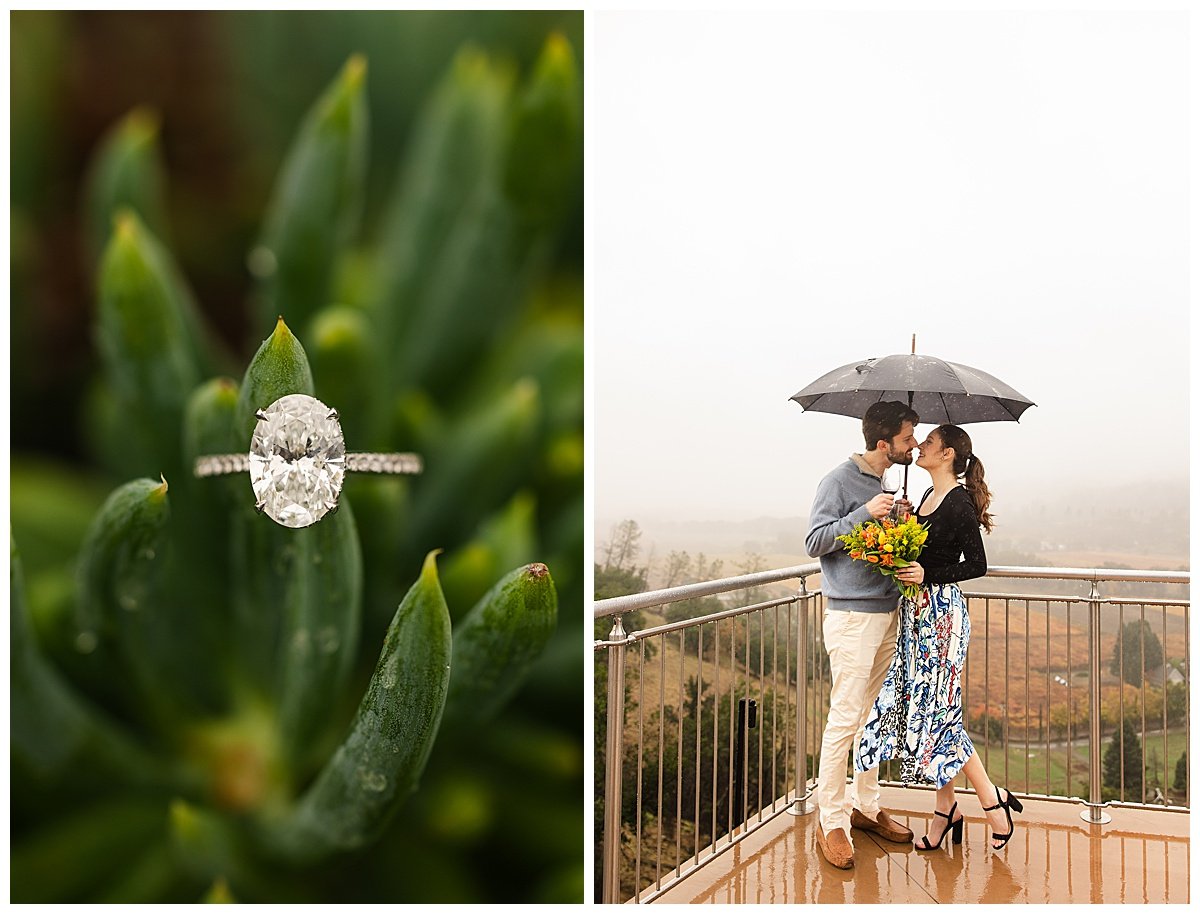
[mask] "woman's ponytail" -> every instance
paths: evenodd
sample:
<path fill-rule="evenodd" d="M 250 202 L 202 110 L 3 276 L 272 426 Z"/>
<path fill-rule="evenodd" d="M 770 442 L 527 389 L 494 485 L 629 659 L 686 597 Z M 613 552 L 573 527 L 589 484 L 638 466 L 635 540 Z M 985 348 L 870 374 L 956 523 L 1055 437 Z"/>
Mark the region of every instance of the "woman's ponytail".
<path fill-rule="evenodd" d="M 964 480 L 965 486 L 973 501 L 979 522 L 986 532 L 990 533 L 994 527 L 992 517 L 988 510 L 991 502 L 991 494 L 984 479 L 984 468 L 982 462 L 971 453 L 967 461 Z"/>

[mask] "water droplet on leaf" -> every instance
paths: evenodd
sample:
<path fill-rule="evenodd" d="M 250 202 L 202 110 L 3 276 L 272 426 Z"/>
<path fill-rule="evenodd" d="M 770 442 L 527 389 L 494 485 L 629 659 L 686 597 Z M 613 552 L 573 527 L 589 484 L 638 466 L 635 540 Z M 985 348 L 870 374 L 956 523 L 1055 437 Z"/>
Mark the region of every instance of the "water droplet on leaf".
<path fill-rule="evenodd" d="M 387 780 L 386 776 L 379 772 L 366 769 L 359 769 L 359 779 L 365 789 L 375 792 L 383 791 L 387 785 Z"/>

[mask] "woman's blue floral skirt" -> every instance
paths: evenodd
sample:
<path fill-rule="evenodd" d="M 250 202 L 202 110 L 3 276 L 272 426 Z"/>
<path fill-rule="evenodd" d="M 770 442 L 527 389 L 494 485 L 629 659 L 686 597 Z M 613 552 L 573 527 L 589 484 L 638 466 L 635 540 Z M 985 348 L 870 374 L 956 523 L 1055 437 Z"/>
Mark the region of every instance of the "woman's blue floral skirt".
<path fill-rule="evenodd" d="M 952 781 L 975 751 L 964 725 L 962 709 L 962 676 L 971 631 L 966 599 L 956 583 L 923 586 L 916 600 L 903 598 L 900 603 L 896 650 L 880 694 L 876 699 L 855 754 L 855 769 L 863 772 L 889 759 L 899 759 L 901 783 L 942 786 Z"/>

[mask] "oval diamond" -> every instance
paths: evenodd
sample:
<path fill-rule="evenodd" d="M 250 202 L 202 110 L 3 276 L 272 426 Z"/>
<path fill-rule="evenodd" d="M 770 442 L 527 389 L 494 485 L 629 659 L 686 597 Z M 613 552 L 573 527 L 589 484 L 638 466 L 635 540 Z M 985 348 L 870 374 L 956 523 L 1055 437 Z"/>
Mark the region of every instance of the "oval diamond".
<path fill-rule="evenodd" d="M 305 527 L 317 522 L 337 505 L 345 473 L 345 450 L 343 434 L 336 413 L 320 401 L 307 395 L 294 394 L 282 397 L 263 410 L 253 433 L 249 458 L 250 475 L 257 505 L 279 524 L 293 528 Z"/>

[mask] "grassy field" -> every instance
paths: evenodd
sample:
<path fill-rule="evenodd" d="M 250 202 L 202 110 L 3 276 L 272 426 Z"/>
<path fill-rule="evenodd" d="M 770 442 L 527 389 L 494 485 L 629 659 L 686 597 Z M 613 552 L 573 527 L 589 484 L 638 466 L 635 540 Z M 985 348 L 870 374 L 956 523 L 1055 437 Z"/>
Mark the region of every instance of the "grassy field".
<path fill-rule="evenodd" d="M 1052 746 L 1048 753 L 1045 746 L 1030 745 L 1027 752 L 1025 744 L 1010 744 L 1006 754 L 1002 745 L 992 746 L 977 744 L 976 749 L 994 784 L 1008 787 L 1018 794 L 1026 793 L 1088 797 L 1088 746 L 1076 744 L 1072 749 Z M 1153 771 L 1147 770 L 1144 778 L 1146 802 L 1153 802 L 1155 784 L 1162 786 L 1168 795 L 1174 779 L 1175 764 L 1186 748 L 1185 732 L 1168 732 L 1165 757 L 1168 761 L 1165 767 L 1162 733 L 1150 734 L 1144 747 L 1147 766 L 1157 763 Z M 1128 802 L 1143 802 L 1140 793 L 1133 793 L 1127 785 L 1124 800 Z M 1103 749 L 1107 750 L 1111 737 L 1105 736 Z M 881 777 L 890 778 L 886 764 Z M 1071 762 L 1070 781 L 1067 776 L 1068 758 Z M 956 784 L 965 787 L 967 782 L 961 777 Z"/>

